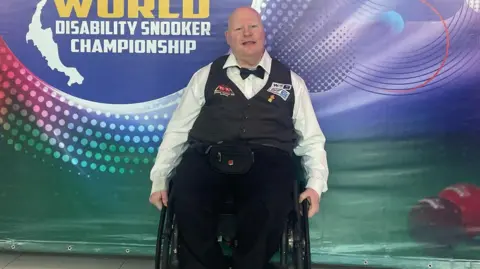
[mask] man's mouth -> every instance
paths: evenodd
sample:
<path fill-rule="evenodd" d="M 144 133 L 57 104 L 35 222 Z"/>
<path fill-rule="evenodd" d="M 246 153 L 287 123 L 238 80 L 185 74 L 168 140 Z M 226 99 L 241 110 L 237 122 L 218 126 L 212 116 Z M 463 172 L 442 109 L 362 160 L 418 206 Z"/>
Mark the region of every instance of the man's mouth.
<path fill-rule="evenodd" d="M 241 45 L 253 45 L 257 43 L 254 41 L 246 41 L 241 43 L 243 44 Z"/>

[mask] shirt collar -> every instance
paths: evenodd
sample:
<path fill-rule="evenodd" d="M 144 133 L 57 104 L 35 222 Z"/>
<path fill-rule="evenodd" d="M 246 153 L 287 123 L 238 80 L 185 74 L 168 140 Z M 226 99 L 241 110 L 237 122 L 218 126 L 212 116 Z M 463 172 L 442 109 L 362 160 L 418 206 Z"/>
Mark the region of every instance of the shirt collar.
<path fill-rule="evenodd" d="M 263 55 L 259 63 L 258 62 L 258 66 L 260 66 L 264 69 L 266 73 L 270 73 L 272 59 L 268 52 L 265 50 Z M 239 66 L 235 57 L 232 52 L 230 54 L 225 63 L 223 67 L 225 69 L 231 67 L 235 67 Z"/>

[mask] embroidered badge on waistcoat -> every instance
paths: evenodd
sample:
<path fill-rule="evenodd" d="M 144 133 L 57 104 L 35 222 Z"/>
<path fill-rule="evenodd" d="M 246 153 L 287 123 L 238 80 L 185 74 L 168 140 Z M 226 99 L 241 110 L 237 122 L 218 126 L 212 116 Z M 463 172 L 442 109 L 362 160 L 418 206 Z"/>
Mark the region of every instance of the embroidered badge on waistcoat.
<path fill-rule="evenodd" d="M 290 92 L 288 92 L 292 89 L 292 85 L 273 82 L 271 86 L 267 91 L 272 93 L 280 97 L 285 101 L 287 100 L 290 94 Z"/>
<path fill-rule="evenodd" d="M 234 91 L 233 93 L 232 89 L 225 85 L 220 85 L 215 89 L 214 94 L 220 94 L 220 95 L 229 97 L 230 96 L 235 96 Z"/>

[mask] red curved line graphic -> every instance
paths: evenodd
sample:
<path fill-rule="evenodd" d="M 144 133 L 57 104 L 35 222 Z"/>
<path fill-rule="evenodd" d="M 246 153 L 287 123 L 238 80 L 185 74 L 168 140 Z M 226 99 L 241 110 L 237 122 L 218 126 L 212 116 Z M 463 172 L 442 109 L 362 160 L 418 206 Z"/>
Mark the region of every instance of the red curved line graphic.
<path fill-rule="evenodd" d="M 446 24 L 445 20 L 438 10 L 431 4 L 426 0 L 418 0 L 430 8 L 440 19 L 444 27 L 444 29 L 446 37 L 446 43 L 445 54 L 439 68 L 436 71 L 433 75 L 421 84 L 413 88 L 402 90 L 387 90 L 385 91 L 394 92 L 399 92 L 403 93 L 417 90 L 418 89 L 425 86 L 438 76 L 438 75 L 445 65 L 449 55 L 450 43 L 450 35 L 447 24 Z"/>

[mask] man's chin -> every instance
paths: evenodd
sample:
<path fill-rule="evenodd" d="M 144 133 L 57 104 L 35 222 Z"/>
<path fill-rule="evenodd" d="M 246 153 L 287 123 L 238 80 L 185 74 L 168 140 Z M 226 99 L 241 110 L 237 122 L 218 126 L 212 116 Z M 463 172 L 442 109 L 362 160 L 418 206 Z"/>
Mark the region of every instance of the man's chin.
<path fill-rule="evenodd" d="M 253 47 L 245 48 L 242 50 L 242 54 L 246 57 L 257 57 L 257 56 L 262 54 L 263 53 L 263 49 L 261 47 L 257 46 Z"/>
<path fill-rule="evenodd" d="M 253 52 L 258 51 L 259 47 L 258 44 L 248 44 L 246 45 L 242 45 L 242 50 L 246 53 L 255 53 Z"/>

